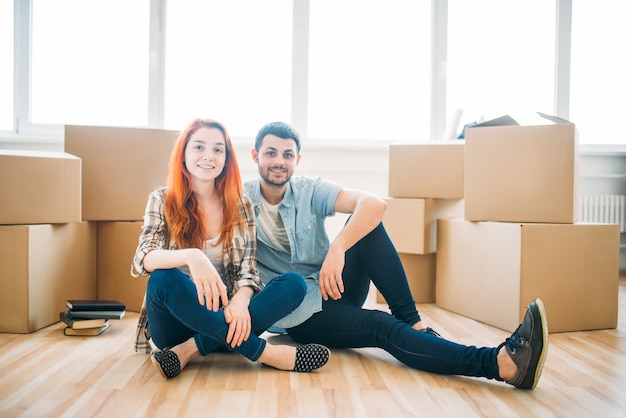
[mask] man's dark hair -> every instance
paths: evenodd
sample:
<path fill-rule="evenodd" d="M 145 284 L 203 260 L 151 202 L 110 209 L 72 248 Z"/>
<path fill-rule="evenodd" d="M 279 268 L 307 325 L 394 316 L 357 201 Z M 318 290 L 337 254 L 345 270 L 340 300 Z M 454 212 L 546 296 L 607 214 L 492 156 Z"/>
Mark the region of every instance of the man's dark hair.
<path fill-rule="evenodd" d="M 280 138 L 287 139 L 291 139 L 295 141 L 297 148 L 298 155 L 300 152 L 301 145 L 299 136 L 295 129 L 289 125 L 283 122 L 274 122 L 267 124 L 260 129 L 256 137 L 255 144 L 255 149 L 259 152 L 263 139 L 268 135 L 274 135 Z"/>

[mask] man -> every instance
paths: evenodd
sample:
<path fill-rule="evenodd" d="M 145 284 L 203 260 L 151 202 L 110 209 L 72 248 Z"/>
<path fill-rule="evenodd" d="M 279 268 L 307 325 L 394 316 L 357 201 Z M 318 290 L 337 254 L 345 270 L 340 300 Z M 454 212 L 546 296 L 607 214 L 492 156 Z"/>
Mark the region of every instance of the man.
<path fill-rule="evenodd" d="M 294 340 L 301 342 L 317 342 L 333 348 L 380 347 L 410 367 L 436 373 L 475 376 L 501 380 L 521 388 L 534 388 L 540 376 L 548 345 L 545 311 L 540 300 L 532 301 L 523 322 L 513 335 L 497 347 L 491 348 L 468 347 L 445 340 L 429 327 L 424 327 L 410 292 L 399 257 L 381 222 L 386 206 L 382 199 L 365 191 L 347 189 L 328 180 L 293 175 L 301 157 L 299 135 L 293 128 L 281 121 L 263 126 L 257 135 L 252 157 L 258 167 L 260 178 L 244 183 L 244 192 L 253 203 L 257 220 L 257 265 L 263 282 L 288 271 L 294 271 L 305 277 L 308 289 L 304 301 L 296 310 L 274 325 L 285 329 Z M 370 279 L 389 303 L 391 314 L 362 308 L 370 286 Z M 326 233 L 324 219 L 338 212 L 351 214 L 344 227 L 331 243 Z"/>

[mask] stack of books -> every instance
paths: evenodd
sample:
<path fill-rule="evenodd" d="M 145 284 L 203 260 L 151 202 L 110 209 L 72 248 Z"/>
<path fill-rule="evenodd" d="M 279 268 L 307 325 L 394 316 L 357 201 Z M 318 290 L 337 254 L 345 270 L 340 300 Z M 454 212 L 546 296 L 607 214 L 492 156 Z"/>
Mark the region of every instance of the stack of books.
<path fill-rule="evenodd" d="M 64 331 L 64 335 L 80 336 L 96 336 L 101 334 L 109 328 L 111 319 L 121 319 L 125 314 L 125 304 L 118 301 L 106 300 L 76 300 L 72 299 L 65 302 L 69 310 L 60 313 L 60 320 L 66 324 Z"/>

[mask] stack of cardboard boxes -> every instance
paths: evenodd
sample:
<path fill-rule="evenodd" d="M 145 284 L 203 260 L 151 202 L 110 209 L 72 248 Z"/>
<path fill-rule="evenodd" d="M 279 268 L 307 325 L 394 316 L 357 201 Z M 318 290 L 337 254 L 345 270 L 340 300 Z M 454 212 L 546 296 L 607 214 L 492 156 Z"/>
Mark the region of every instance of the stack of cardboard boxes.
<path fill-rule="evenodd" d="M 463 192 L 464 208 L 463 216 L 445 219 L 441 216 L 437 222 L 437 250 L 436 254 L 435 301 L 438 306 L 507 331 L 513 331 L 522 319 L 528 303 L 539 296 L 546 305 L 550 332 L 559 332 L 611 328 L 617 327 L 619 260 L 619 226 L 607 224 L 585 224 L 577 222 L 577 133 L 573 123 L 545 117 L 531 125 L 478 126 L 467 130 L 464 146 Z M 408 183 L 421 181 L 413 167 L 401 179 L 396 177 L 398 158 L 391 146 L 390 191 L 398 189 L 391 181 Z M 404 230 L 390 229 L 390 235 L 395 243 L 404 240 L 422 241 L 422 236 L 412 237 L 409 229 L 414 215 L 393 221 L 405 224 Z M 415 153 L 428 154 L 430 145 L 415 144 L 411 146 Z M 449 157 L 439 170 L 452 167 L 453 158 Z"/>
<path fill-rule="evenodd" d="M 96 296 L 96 226 L 81 220 L 81 160 L 77 156 L 61 152 L 2 151 L 0 153 L 0 332 L 28 333 L 59 321 L 59 313 L 65 306 L 65 300 L 69 297 L 88 299 Z"/>
<path fill-rule="evenodd" d="M 394 144 L 390 146 L 389 189 L 389 196 L 386 200 L 388 206 L 383 222 L 400 256 L 414 298 L 417 303 L 435 303 L 436 256 L 437 246 L 437 219 L 449 217 L 463 217 L 464 169 L 464 146 L 462 142 L 447 142 L 424 144 Z M 377 302 L 384 303 L 384 297 L 377 292 Z"/>
<path fill-rule="evenodd" d="M 176 132 L 162 130 L 76 126 L 67 126 L 65 132 L 65 152 L 0 151 L 0 332 L 29 333 L 59 321 L 59 312 L 64 310 L 66 299 L 109 299 L 124 302 L 128 311 L 139 311 L 147 279 L 130 277 L 130 265 L 137 245 L 148 195 L 155 188 L 164 184 L 168 160 Z"/>

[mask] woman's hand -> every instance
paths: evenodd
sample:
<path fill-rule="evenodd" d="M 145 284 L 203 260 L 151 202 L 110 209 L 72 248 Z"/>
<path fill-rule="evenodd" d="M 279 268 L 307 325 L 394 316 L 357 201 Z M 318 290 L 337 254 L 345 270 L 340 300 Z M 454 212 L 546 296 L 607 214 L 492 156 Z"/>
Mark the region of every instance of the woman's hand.
<path fill-rule="evenodd" d="M 200 249 L 190 249 L 187 262 L 192 280 L 196 286 L 198 294 L 199 303 L 216 312 L 220 309 L 220 301 L 225 307 L 228 303 L 227 290 L 217 271 L 205 254 Z"/>
<path fill-rule="evenodd" d="M 229 303 L 224 309 L 225 320 L 229 325 L 229 329 L 227 334 L 226 341 L 233 348 L 240 346 L 245 341 L 249 338 L 251 331 L 251 319 L 248 307 L 252 296 L 254 292 L 250 287 L 243 287 L 238 290 Z"/>

